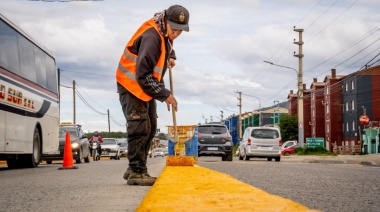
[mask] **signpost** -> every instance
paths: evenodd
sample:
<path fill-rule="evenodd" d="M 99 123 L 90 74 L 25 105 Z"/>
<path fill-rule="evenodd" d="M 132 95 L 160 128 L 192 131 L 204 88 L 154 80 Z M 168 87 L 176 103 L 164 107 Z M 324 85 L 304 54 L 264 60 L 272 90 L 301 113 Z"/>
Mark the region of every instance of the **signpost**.
<path fill-rule="evenodd" d="M 324 147 L 324 138 L 306 138 L 306 146 L 309 147 Z"/>

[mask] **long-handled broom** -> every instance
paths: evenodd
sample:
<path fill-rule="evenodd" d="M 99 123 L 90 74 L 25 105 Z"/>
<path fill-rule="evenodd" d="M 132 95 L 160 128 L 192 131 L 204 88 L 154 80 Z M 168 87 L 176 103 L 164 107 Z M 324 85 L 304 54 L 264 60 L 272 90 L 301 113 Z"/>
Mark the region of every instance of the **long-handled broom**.
<path fill-rule="evenodd" d="M 168 156 L 166 160 L 166 165 L 169 166 L 193 166 L 194 162 L 194 158 L 189 156 L 185 156 L 185 144 L 179 140 L 178 136 L 176 118 L 176 112 L 174 107 L 172 104 L 172 112 L 173 124 L 174 130 L 173 128 L 175 146 L 174 151 L 175 149 L 175 156 Z M 171 93 L 174 97 L 173 83 L 172 76 L 172 70 L 170 65 L 169 68 L 169 73 L 170 87 Z"/>

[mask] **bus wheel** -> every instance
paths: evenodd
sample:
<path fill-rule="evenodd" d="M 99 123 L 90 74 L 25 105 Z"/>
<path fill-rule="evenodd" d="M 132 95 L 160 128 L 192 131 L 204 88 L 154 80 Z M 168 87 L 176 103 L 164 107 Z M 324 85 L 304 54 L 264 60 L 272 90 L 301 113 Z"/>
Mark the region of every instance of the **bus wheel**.
<path fill-rule="evenodd" d="M 32 154 L 23 154 L 15 155 L 13 158 L 7 159 L 7 162 L 8 168 L 12 169 L 21 168 L 34 168 L 38 166 L 40 162 L 40 147 L 41 141 L 39 132 L 37 128 L 36 128 L 34 132 L 33 139 L 33 149 Z"/>
<path fill-rule="evenodd" d="M 38 129 L 36 128 L 34 132 L 33 141 L 33 150 L 32 154 L 27 155 L 23 155 L 26 157 L 22 159 L 24 160 L 25 167 L 31 168 L 34 168 L 38 166 L 40 162 L 40 152 L 41 138 Z"/>

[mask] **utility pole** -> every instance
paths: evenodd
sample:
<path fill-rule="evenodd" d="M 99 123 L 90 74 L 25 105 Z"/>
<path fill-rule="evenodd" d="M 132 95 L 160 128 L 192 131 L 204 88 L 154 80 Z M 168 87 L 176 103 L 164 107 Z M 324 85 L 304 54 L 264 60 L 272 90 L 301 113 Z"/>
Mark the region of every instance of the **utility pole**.
<path fill-rule="evenodd" d="M 221 124 L 223 124 L 223 110 L 219 111 L 221 112 Z"/>
<path fill-rule="evenodd" d="M 110 134 L 110 120 L 109 109 L 107 109 L 108 121 L 109 135 L 109 137 L 111 137 Z"/>
<path fill-rule="evenodd" d="M 302 47 L 303 43 L 302 39 L 302 35 L 303 29 L 296 29 L 294 25 L 294 31 L 299 33 L 299 40 L 297 43 L 294 38 L 294 44 L 298 45 L 299 47 L 299 54 L 295 54 L 295 52 L 294 51 L 294 56 L 299 58 L 298 82 L 298 142 L 300 147 L 304 147 L 304 122 L 303 101 L 303 63 L 302 59 L 304 55 L 303 56 Z"/>
<path fill-rule="evenodd" d="M 76 83 L 74 79 L 73 82 L 73 124 L 76 124 L 76 100 L 75 87 Z"/>
<path fill-rule="evenodd" d="M 239 102 L 237 106 L 239 107 L 239 114 L 237 124 L 238 124 L 239 138 L 240 139 L 242 138 L 242 134 L 241 121 L 241 116 L 242 102 L 241 104 L 242 98 L 241 99 L 242 92 L 237 91 L 234 93 L 238 93 L 239 95 L 240 96 L 236 99 L 240 101 Z"/>

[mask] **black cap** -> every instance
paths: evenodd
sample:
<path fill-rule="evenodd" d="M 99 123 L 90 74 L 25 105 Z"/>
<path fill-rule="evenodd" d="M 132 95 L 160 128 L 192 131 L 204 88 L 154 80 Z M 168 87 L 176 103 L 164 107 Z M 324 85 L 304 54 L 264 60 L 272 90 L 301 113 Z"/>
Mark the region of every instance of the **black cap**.
<path fill-rule="evenodd" d="M 166 10 L 166 14 L 168 21 L 169 24 L 172 29 L 177 30 L 189 31 L 189 24 L 188 26 L 189 18 L 189 13 L 187 9 L 180 5 L 173 5 Z"/>

